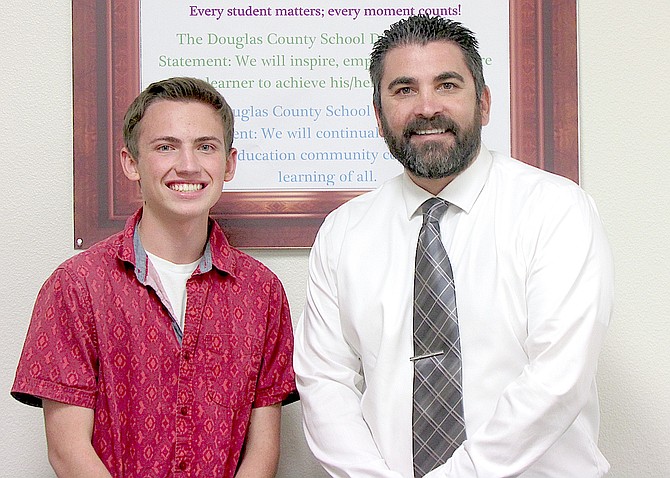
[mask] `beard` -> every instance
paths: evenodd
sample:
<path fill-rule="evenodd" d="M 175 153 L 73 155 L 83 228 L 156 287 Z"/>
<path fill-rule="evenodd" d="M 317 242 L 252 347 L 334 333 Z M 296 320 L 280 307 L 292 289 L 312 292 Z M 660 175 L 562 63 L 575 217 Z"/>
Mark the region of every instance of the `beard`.
<path fill-rule="evenodd" d="M 385 141 L 392 155 L 411 173 L 417 177 L 432 179 L 439 179 L 459 174 L 471 164 L 479 150 L 481 142 L 481 111 L 476 107 L 471 127 L 464 129 L 450 118 L 441 115 L 430 118 L 417 118 L 409 122 L 400 135 L 394 135 L 382 111 L 380 115 L 381 125 Z M 454 135 L 454 144 L 450 146 L 445 145 L 442 141 L 432 141 L 416 146 L 410 142 L 411 136 L 418 131 L 436 129 L 447 131 Z"/>

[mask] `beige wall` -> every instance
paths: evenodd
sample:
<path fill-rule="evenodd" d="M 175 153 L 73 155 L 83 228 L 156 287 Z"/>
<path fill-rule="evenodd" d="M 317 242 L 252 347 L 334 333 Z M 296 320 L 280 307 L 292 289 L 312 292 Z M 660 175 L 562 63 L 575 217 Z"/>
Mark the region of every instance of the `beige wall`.
<path fill-rule="evenodd" d="M 601 445 L 613 466 L 609 477 L 670 477 L 670 387 L 669 318 L 670 255 L 666 246 L 670 235 L 668 204 L 670 200 L 670 142 L 668 138 L 670 101 L 666 83 L 670 75 L 670 4 L 665 0 L 645 0 L 635 3 L 619 0 L 595 0 L 579 3 L 579 31 L 582 185 L 595 197 L 611 237 L 617 268 L 617 299 L 615 316 L 602 358 L 599 379 L 603 411 Z M 33 302 L 39 286 L 57 264 L 72 254 L 71 36 L 70 1 L 7 0 L 0 11 L 0 152 L 4 164 L 5 186 L 0 189 L 1 259 L 5 272 L 0 280 L 0 332 L 5 346 L 0 351 L 0 431 L 0 476 L 51 477 L 45 454 L 41 413 L 12 401 L 8 394 Z M 285 408 L 280 478 L 316 478 L 324 476 L 305 447 L 300 426 L 299 404 Z M 302 309 L 307 260 L 307 251 L 251 251 L 276 271 L 284 282 L 296 317 Z"/>
<path fill-rule="evenodd" d="M 582 185 L 595 197 L 609 233 L 615 257 L 616 275 L 616 302 L 614 318 L 600 363 L 599 379 L 602 410 L 601 445 L 612 464 L 611 476 L 621 478 L 670 476 L 670 353 L 667 345 L 670 340 L 670 256 L 667 249 L 670 238 L 670 96 L 667 84 L 670 73 L 670 3 L 664 0 L 644 0 L 637 2 L 595 0 L 578 2 L 580 77 Z"/>

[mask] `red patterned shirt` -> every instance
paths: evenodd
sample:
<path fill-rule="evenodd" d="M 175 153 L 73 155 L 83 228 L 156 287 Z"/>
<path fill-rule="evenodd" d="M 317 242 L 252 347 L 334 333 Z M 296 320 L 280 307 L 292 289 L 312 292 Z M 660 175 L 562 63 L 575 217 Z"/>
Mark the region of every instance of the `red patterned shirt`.
<path fill-rule="evenodd" d="M 39 292 L 11 395 L 25 403 L 40 407 L 42 398 L 94 409 L 93 447 L 115 478 L 214 477 L 234 477 L 253 408 L 277 404 L 293 392 L 295 387 L 292 366 L 292 331 L 288 304 L 280 280 L 262 264 L 230 246 L 218 225 L 211 220 L 209 239 L 204 256 L 187 284 L 187 305 L 181 346 L 159 281 L 134 230 L 142 211 L 138 211 L 127 223 L 124 231 L 95 245 L 65 262 L 50 277 Z"/>

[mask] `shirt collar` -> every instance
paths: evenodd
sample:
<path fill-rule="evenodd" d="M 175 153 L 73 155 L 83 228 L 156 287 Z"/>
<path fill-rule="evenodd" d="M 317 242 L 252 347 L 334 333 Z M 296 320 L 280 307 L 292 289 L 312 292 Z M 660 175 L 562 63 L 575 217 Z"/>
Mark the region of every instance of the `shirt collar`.
<path fill-rule="evenodd" d="M 469 213 L 488 179 L 492 163 L 492 155 L 482 143 L 478 155 L 469 167 L 454 178 L 437 196 L 465 212 Z M 434 197 L 431 193 L 416 185 L 405 171 L 402 175 L 402 189 L 406 207 L 408 220 L 421 211 L 420 207 L 427 199 Z"/>
<path fill-rule="evenodd" d="M 221 228 L 217 222 L 209 218 L 209 235 L 203 256 L 197 268 L 195 273 L 205 273 L 210 271 L 212 267 L 236 277 L 236 256 L 233 249 L 229 244 Z M 129 217 L 121 234 L 120 243 L 116 254 L 121 260 L 132 264 L 135 268 L 135 274 L 141 283 L 146 283 L 148 264 L 147 255 L 141 243 L 137 226 L 142 214 L 142 207 Z"/>

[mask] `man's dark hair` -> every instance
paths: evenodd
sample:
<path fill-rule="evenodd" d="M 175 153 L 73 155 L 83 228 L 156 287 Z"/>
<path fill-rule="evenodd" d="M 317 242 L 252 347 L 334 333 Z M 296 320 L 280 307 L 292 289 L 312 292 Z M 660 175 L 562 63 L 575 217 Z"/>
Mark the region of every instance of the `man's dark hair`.
<path fill-rule="evenodd" d="M 372 50 L 369 71 L 373 86 L 373 104 L 381 112 L 381 81 L 384 70 L 384 64 L 387 53 L 394 48 L 411 45 L 425 45 L 430 42 L 438 41 L 453 42 L 459 46 L 463 54 L 464 60 L 474 79 L 476 96 L 479 103 L 485 84 L 481 57 L 478 51 L 478 42 L 472 31 L 468 29 L 458 22 L 441 17 L 432 17 L 424 15 L 415 15 L 399 21 L 393 24 L 376 40 Z"/>
<path fill-rule="evenodd" d="M 210 84 L 197 78 L 175 77 L 152 83 L 132 102 L 124 117 L 123 134 L 125 145 L 134 159 L 138 160 L 138 152 L 139 125 L 148 107 L 157 100 L 181 101 L 185 102 L 194 101 L 212 106 L 221 117 L 223 123 L 225 147 L 228 152 L 232 146 L 234 129 L 234 118 L 232 110 L 222 95 Z"/>

